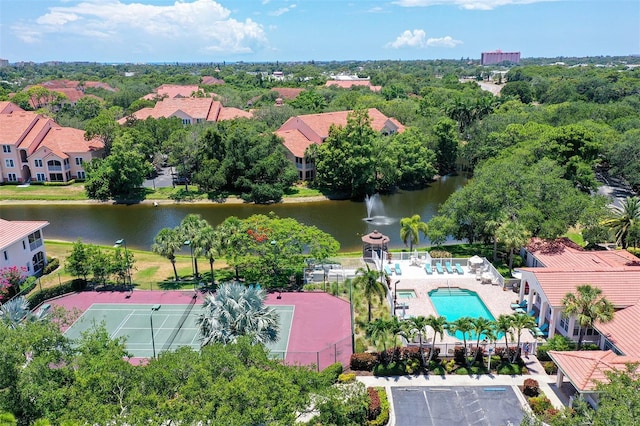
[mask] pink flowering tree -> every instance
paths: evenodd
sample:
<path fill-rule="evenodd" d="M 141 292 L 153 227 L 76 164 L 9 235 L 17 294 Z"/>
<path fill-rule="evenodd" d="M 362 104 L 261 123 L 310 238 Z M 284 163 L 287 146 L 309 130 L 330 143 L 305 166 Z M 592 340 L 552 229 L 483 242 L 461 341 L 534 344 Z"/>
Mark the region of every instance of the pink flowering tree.
<path fill-rule="evenodd" d="M 26 280 L 26 268 L 24 267 L 19 268 L 15 265 L 10 267 L 5 267 L 0 269 L 0 300 L 4 300 L 8 299 L 20 291 L 20 285 Z"/>

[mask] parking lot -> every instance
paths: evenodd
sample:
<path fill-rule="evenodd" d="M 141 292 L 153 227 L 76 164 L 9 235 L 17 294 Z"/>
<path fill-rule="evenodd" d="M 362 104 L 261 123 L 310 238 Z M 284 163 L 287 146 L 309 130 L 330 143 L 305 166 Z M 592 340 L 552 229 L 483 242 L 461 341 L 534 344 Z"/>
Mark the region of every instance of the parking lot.
<path fill-rule="evenodd" d="M 413 386 L 411 387 L 392 387 L 391 390 L 395 415 L 395 425 L 400 426 L 492 426 L 519 425 L 524 417 L 521 404 L 512 386 L 445 386 L 431 387 Z"/>

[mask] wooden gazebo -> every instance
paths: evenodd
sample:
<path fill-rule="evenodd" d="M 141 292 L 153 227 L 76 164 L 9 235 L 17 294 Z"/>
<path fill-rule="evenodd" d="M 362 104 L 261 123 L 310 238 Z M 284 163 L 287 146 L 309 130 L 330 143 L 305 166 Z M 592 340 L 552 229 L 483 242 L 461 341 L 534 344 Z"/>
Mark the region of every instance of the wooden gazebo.
<path fill-rule="evenodd" d="M 390 240 L 389 236 L 384 235 L 377 230 L 370 233 L 365 235 L 361 237 L 363 244 L 363 258 L 373 258 L 373 252 L 377 253 L 379 259 L 384 259 L 384 253 L 386 253 L 388 248 L 388 243 Z"/>

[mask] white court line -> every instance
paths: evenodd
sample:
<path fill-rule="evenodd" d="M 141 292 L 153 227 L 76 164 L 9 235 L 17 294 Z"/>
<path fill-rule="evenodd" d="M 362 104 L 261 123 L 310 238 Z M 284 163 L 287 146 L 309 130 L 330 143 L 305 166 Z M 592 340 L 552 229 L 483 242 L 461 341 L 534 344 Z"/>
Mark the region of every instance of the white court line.
<path fill-rule="evenodd" d="M 114 331 L 111 335 L 112 339 L 116 334 L 121 329 L 122 329 L 124 325 L 133 314 L 133 312 L 131 312 L 123 319 L 118 327 Z"/>

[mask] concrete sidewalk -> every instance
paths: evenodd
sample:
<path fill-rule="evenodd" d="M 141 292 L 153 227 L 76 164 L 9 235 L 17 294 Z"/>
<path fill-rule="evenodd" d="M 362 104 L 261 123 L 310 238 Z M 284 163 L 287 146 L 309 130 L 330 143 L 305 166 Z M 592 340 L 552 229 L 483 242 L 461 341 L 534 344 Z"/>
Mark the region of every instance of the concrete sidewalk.
<path fill-rule="evenodd" d="M 555 383 L 556 375 L 546 375 L 542 366 L 535 356 L 530 355 L 525 361 L 530 374 L 516 376 L 502 375 L 447 375 L 443 376 L 437 375 L 420 375 L 381 377 L 369 376 L 358 376 L 357 380 L 369 387 L 385 387 L 389 399 L 391 412 L 389 425 L 395 425 L 395 418 L 394 407 L 390 387 L 406 387 L 419 386 L 423 387 L 452 386 L 505 386 L 516 387 L 521 386 L 526 379 L 530 378 L 538 381 L 540 389 L 551 402 L 554 407 L 560 409 L 565 406 L 562 401 L 550 386 Z M 528 410 L 528 405 L 524 397 L 519 390 L 514 388 L 523 408 Z"/>

